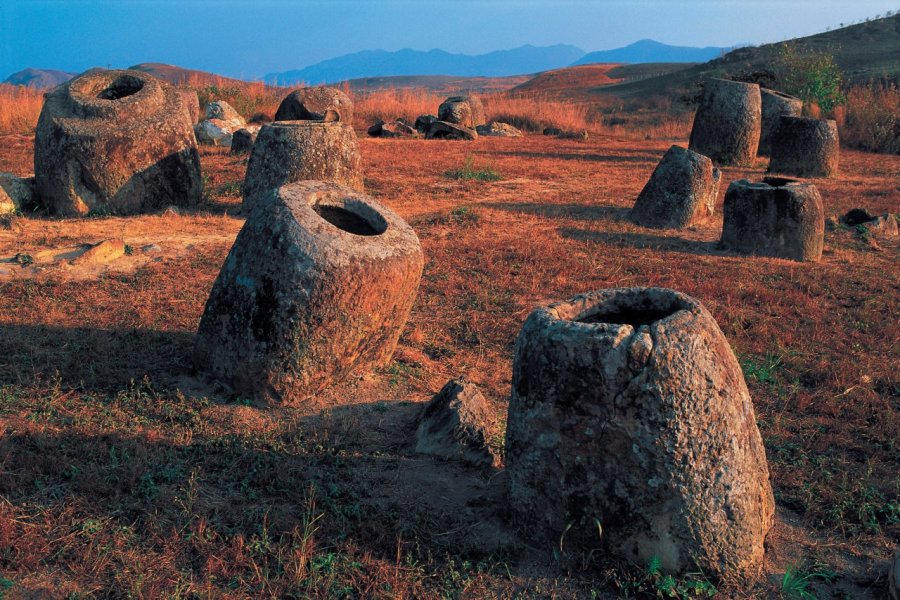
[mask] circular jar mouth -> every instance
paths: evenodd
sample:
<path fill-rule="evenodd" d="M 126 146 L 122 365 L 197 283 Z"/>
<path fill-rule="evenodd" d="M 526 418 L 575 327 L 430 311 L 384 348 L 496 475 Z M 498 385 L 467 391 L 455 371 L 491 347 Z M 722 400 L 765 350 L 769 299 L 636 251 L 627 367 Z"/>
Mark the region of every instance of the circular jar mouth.
<path fill-rule="evenodd" d="M 384 217 L 373 208 L 359 199 L 332 193 L 318 193 L 313 195 L 310 204 L 313 211 L 322 219 L 341 231 L 358 236 L 379 236 L 386 232 L 388 225 Z"/>
<path fill-rule="evenodd" d="M 568 302 L 555 306 L 558 318 L 588 325 L 628 325 L 635 329 L 667 319 L 684 310 L 690 310 L 694 308 L 689 299 L 672 290 L 661 288 L 622 288 L 624 289 L 606 290 L 578 297 Z"/>
<path fill-rule="evenodd" d="M 119 75 L 96 94 L 96 97 L 103 100 L 114 101 L 122 99 L 136 94 L 144 88 L 144 82 L 140 79 L 131 75 Z"/>
<path fill-rule="evenodd" d="M 764 178 L 762 183 L 771 187 L 782 187 L 793 184 L 800 183 L 796 179 L 780 177 L 772 177 L 768 176 Z"/>

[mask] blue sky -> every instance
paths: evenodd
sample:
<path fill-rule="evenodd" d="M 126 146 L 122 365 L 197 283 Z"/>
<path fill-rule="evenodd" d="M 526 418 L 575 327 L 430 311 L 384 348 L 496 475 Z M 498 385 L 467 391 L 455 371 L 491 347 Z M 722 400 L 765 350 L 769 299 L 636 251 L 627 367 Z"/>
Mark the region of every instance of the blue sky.
<path fill-rule="evenodd" d="M 0 0 L 0 79 L 25 67 L 52 68 L 79 72 L 93 66 L 125 67 L 142 62 L 162 62 L 244 78 L 257 78 L 267 73 L 300 68 L 327 58 L 366 49 L 436 49 L 473 54 L 523 45 L 573 44 L 589 51 L 619 47 L 645 37 L 671 44 L 697 46 L 729 46 L 741 43 L 766 43 L 809 34 L 898 8 L 896 0 L 534 0 L 254 0 Z"/>

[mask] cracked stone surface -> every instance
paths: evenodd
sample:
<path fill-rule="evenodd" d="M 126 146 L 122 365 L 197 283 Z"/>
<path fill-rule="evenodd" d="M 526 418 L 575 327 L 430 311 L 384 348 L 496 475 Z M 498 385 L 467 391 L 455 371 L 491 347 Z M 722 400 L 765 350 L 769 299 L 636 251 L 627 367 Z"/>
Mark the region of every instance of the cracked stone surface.
<path fill-rule="evenodd" d="M 761 97 L 759 85 L 713 78 L 705 81 L 703 95 L 696 113 L 690 137 L 689 148 L 694 151 L 706 156 L 718 165 L 752 166 L 756 157 L 761 133 Z"/>
<path fill-rule="evenodd" d="M 309 180 L 333 182 L 362 191 L 363 187 L 361 163 L 357 137 L 351 126 L 342 122 L 298 121 L 277 121 L 263 126 L 259 132 L 251 152 L 242 190 L 245 208 L 250 209 L 256 202 L 256 196 L 265 196 L 268 191 L 291 182 Z"/>
<path fill-rule="evenodd" d="M 598 291 L 535 310 L 529 315 L 516 342 L 512 390 L 507 425 L 506 458 L 509 481 L 508 498 L 514 521 L 534 538 L 572 552 L 599 549 L 643 565 L 655 555 L 666 571 L 679 572 L 700 568 L 709 576 L 754 575 L 761 569 L 765 536 L 773 524 L 774 503 L 763 444 L 757 427 L 752 402 L 736 358 L 714 319 L 695 298 L 663 288 L 623 288 Z"/>
<path fill-rule="evenodd" d="M 35 190 L 37 201 L 50 212 L 68 216 L 84 215 L 93 210 L 121 214 L 152 212 L 168 205 L 193 205 L 200 202 L 202 190 L 196 140 L 187 118 L 182 96 L 170 85 L 144 72 L 128 70 L 91 70 L 59 86 L 47 94 L 35 134 Z"/>
<path fill-rule="evenodd" d="M 423 267 L 423 256 L 417 235 L 400 216 L 371 198 L 343 185 L 305 180 L 269 190 L 252 211 L 238 235 L 213 286 L 200 323 L 195 348 L 195 365 L 231 386 L 239 396 L 279 404 L 295 404 L 354 371 L 384 365 L 390 360 L 415 298 Z"/>
<path fill-rule="evenodd" d="M 485 112 L 481 100 L 477 96 L 472 95 L 468 96 L 458 96 L 448 97 L 444 102 L 440 104 L 438 111 L 438 120 L 444 121 L 450 123 L 460 125 L 469 129 L 474 129 L 480 125 L 484 125 L 486 121 Z"/>

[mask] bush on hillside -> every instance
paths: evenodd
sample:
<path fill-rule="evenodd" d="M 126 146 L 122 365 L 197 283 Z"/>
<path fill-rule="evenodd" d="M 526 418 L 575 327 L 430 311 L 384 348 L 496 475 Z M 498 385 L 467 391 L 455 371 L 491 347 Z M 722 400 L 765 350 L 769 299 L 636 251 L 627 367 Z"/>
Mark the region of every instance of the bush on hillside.
<path fill-rule="evenodd" d="M 836 107 L 844 103 L 845 99 L 842 90 L 843 75 L 833 56 L 827 53 L 800 49 L 796 45 L 785 43 L 780 46 L 774 70 L 781 91 L 802 98 L 807 105 L 816 104 L 823 112 L 830 112 Z"/>

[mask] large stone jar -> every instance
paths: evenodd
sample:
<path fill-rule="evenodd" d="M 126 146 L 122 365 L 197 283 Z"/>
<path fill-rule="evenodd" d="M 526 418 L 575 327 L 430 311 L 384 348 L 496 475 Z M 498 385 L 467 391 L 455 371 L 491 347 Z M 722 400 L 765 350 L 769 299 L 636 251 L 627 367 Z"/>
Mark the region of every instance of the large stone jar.
<path fill-rule="evenodd" d="M 771 138 L 782 116 L 800 116 L 802 112 L 803 101 L 799 98 L 771 89 L 761 88 L 761 132 L 758 150 L 758 155 L 769 156 L 771 149 Z"/>
<path fill-rule="evenodd" d="M 326 87 L 306 87 L 294 91 L 282 100 L 276 112 L 275 121 L 309 120 L 320 121 L 342 121 L 352 126 L 354 111 L 353 100 L 339 89 Z"/>
<path fill-rule="evenodd" d="M 768 177 L 762 182 L 740 180 L 732 182 L 726 191 L 723 209 L 723 226 L 720 243 L 722 247 L 738 252 L 803 261 L 817 261 L 821 258 L 824 242 L 824 211 L 820 195 L 814 185 L 787 179 Z"/>
<path fill-rule="evenodd" d="M 768 171 L 801 177 L 830 177 L 837 174 L 840 154 L 838 128 L 834 120 L 781 116 L 771 139 L 770 161 Z"/>
<path fill-rule="evenodd" d="M 762 567 L 764 539 L 773 522 L 774 503 L 763 444 L 756 424 L 753 406 L 738 362 L 714 319 L 697 300 L 672 290 L 657 288 L 623 288 L 597 291 L 532 311 L 517 339 L 506 438 L 509 502 L 514 520 L 534 538 L 567 551 L 603 550 L 624 559 L 644 564 L 656 556 L 666 571 L 682 572 L 698 568 L 710 576 L 751 575 Z"/>
<path fill-rule="evenodd" d="M 361 159 L 356 135 L 352 127 L 342 122 L 300 121 L 277 121 L 263 126 L 259 132 L 250 155 L 242 191 L 245 209 L 251 209 L 259 197 L 268 197 L 265 192 L 292 182 L 310 180 L 333 182 L 348 186 L 361 191 L 364 187 L 361 171 Z"/>
<path fill-rule="evenodd" d="M 130 70 L 96 70 L 86 72 L 47 93 L 36 131 L 34 161 L 37 199 L 44 208 L 53 213 L 72 216 L 98 211 L 120 214 L 131 214 L 151 211 L 170 205 L 192 205 L 200 202 L 202 194 L 199 156 L 184 100 L 175 88 L 145 72 Z"/>
<path fill-rule="evenodd" d="M 752 166 L 756 156 L 761 132 L 761 97 L 759 85 L 712 78 L 706 81 L 701 101 L 695 116 L 689 143 L 690 149 L 708 157 L 719 165 Z"/>
<path fill-rule="evenodd" d="M 448 97 L 444 102 L 439 105 L 438 115 L 438 119 L 446 122 L 460 125 L 469 129 L 475 129 L 477 126 L 486 124 L 486 117 L 482 102 L 477 96 L 471 95 L 467 96 L 458 96 Z"/>
<path fill-rule="evenodd" d="M 416 233 L 397 214 L 364 194 L 333 183 L 304 181 L 269 190 L 249 215 L 216 280 L 201 319 L 196 343 L 195 364 L 228 384 L 241 396 L 279 404 L 300 401 L 352 372 L 388 363 L 410 312 L 423 268 L 423 256 Z"/>

